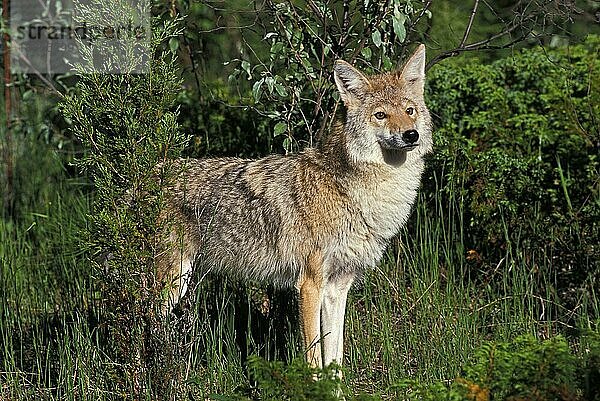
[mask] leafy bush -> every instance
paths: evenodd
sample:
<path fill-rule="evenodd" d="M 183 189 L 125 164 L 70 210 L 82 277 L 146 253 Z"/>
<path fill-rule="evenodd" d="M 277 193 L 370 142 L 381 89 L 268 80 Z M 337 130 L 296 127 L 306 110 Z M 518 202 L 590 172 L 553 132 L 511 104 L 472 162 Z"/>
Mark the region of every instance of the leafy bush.
<path fill-rule="evenodd" d="M 228 79 L 244 89 L 251 82 L 251 96 L 244 100 L 248 107 L 271 120 L 273 137 L 282 137 L 282 145 L 286 152 L 292 152 L 313 144 L 323 136 L 331 126 L 335 115 L 336 99 L 333 95 L 332 68 L 334 60 L 342 58 L 368 71 L 391 68 L 407 49 L 407 45 L 417 42 L 419 34 L 414 28 L 418 21 L 431 16 L 422 3 L 405 0 L 394 0 L 383 3 L 369 1 L 347 2 L 277 2 L 268 0 L 264 2 L 264 11 L 257 14 L 261 27 L 262 41 L 244 44 L 248 54 L 230 61 L 235 68 Z"/>
<path fill-rule="evenodd" d="M 189 134 L 192 138 L 185 154 L 192 157 L 218 156 L 261 157 L 276 151 L 281 153 L 282 145 L 282 139 L 273 137 L 271 133 L 270 122 L 258 115 L 253 111 L 239 104 L 239 99 L 235 98 L 223 84 L 217 81 L 210 83 L 205 81 L 206 91 L 215 91 L 215 98 L 203 96 L 198 92 L 189 90 L 183 91 L 179 94 L 177 102 L 180 106 L 179 122 L 183 131 Z"/>
<path fill-rule="evenodd" d="M 426 182 L 424 191 L 432 200 L 440 190 L 448 200 L 452 196 L 462 197 L 464 203 L 466 242 L 482 256 L 484 270 L 508 255 L 516 259 L 525 258 L 533 273 L 556 276 L 561 295 L 572 297 L 572 303 L 576 302 L 573 289 L 597 285 L 600 256 L 600 157 L 600 137 L 598 119 L 600 112 L 600 63 L 598 56 L 599 38 L 591 35 L 584 44 L 548 51 L 542 48 L 526 50 L 488 65 L 472 63 L 460 68 L 450 64 L 437 66 L 429 75 L 428 100 L 436 121 L 436 153 L 430 165 L 430 179 Z"/>
<path fill-rule="evenodd" d="M 466 367 L 463 374 L 448 386 L 442 383 L 424 384 L 410 380 L 404 381 L 395 386 L 402 399 L 437 400 L 469 400 L 478 401 L 499 400 L 513 401 L 522 400 L 595 400 L 600 399 L 600 393 L 597 384 L 592 384 L 589 378 L 596 377 L 600 371 L 598 360 L 598 348 L 600 344 L 599 332 L 592 332 L 582 337 L 583 343 L 588 343 L 589 348 L 577 355 L 571 351 L 567 342 L 562 336 L 540 341 L 530 336 L 521 336 L 510 342 L 487 343 L 475 352 L 473 357 L 474 363 Z"/>
<path fill-rule="evenodd" d="M 509 401 L 528 400 L 551 401 L 600 400 L 600 389 L 596 380 L 600 372 L 600 332 L 592 331 L 581 336 L 582 343 L 586 348 L 575 353 L 564 338 L 559 336 L 541 341 L 531 336 L 521 336 L 509 342 L 488 342 L 474 352 L 470 364 L 466 365 L 462 375 L 450 383 L 440 382 L 424 383 L 409 379 L 394 384 L 385 393 L 394 399 L 413 400 L 457 400 L 473 401 L 504 400 Z M 255 383 L 252 388 L 241 388 L 236 391 L 247 395 L 212 395 L 211 400 L 246 400 L 250 399 L 273 400 L 334 400 L 343 392 L 346 399 L 355 400 L 381 400 L 385 396 L 378 394 L 350 394 L 341 383 L 334 365 L 321 371 L 310 367 L 300 358 L 288 365 L 278 362 L 269 362 L 253 356 L 249 361 L 249 371 Z"/>
<path fill-rule="evenodd" d="M 463 379 L 457 381 L 458 385 L 463 386 L 471 394 L 485 392 L 493 393 L 495 399 L 570 399 L 576 397 L 576 358 L 570 351 L 567 343 L 561 336 L 541 342 L 532 337 L 520 337 L 511 343 L 487 344 L 475 353 L 476 364 L 467 368 Z"/>
<path fill-rule="evenodd" d="M 309 367 L 303 359 L 297 359 L 288 365 L 278 362 L 269 362 L 253 356 L 249 361 L 249 369 L 260 390 L 260 399 L 267 400 L 331 400 L 337 400 L 336 392 L 341 385 L 341 381 L 337 374 L 337 368 L 333 365 L 322 370 Z M 314 379 L 319 376 L 319 380 Z"/>
<path fill-rule="evenodd" d="M 83 70 L 75 89 L 62 103 L 63 114 L 71 123 L 71 130 L 87 149 L 85 155 L 78 161 L 78 165 L 88 171 L 94 182 L 96 192 L 93 211 L 88 217 L 87 245 L 101 298 L 101 321 L 106 323 L 108 343 L 105 351 L 115 362 L 114 388 L 135 394 L 138 399 L 146 393 L 153 369 L 163 370 L 156 380 L 155 391 L 160 384 L 167 385 L 170 377 L 176 373 L 171 367 L 148 363 L 159 345 L 151 342 L 167 340 L 157 337 L 157 312 L 162 304 L 163 284 L 156 277 L 155 257 L 161 252 L 160 236 L 165 234 L 164 227 L 158 223 L 158 217 L 164 205 L 162 191 L 171 181 L 176 173 L 170 161 L 178 157 L 186 143 L 187 136 L 179 130 L 174 103 L 181 84 L 173 57 L 160 49 L 168 39 L 177 33 L 176 23 L 170 21 L 162 23 L 155 20 L 149 54 L 158 53 L 158 57 L 150 61 L 149 72 L 145 74 L 135 74 L 126 70 L 122 73 L 110 75 Z M 92 14 L 99 26 L 103 26 L 106 8 L 118 14 L 108 2 L 100 3 Z M 133 18 L 122 12 L 125 27 L 128 18 Z M 106 54 L 108 62 L 118 55 Z"/>

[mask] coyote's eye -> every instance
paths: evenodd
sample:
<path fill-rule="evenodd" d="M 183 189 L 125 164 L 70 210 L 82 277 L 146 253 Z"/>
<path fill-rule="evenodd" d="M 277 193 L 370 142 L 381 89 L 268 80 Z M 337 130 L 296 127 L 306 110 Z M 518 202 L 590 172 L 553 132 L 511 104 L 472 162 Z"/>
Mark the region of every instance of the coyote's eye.
<path fill-rule="evenodd" d="M 414 109 L 413 107 L 408 107 L 405 111 L 407 115 L 411 116 L 413 115 L 415 110 Z"/>
<path fill-rule="evenodd" d="M 380 111 L 379 111 L 374 114 L 374 115 L 378 120 L 382 120 L 382 119 L 386 118 L 386 114 L 384 112 Z"/>

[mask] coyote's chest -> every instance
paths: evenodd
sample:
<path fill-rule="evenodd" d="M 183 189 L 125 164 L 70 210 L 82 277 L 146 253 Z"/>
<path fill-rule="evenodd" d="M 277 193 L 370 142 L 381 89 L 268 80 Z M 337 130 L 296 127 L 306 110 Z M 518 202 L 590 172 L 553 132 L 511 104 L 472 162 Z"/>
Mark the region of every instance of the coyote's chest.
<path fill-rule="evenodd" d="M 406 168 L 392 175 L 353 186 L 348 194 L 350 202 L 346 213 L 338 223 L 338 229 L 332 240 L 329 254 L 335 264 L 343 266 L 351 266 L 357 269 L 374 266 L 381 258 L 391 238 L 398 234 L 402 226 L 406 223 L 417 194 L 421 173 L 421 168 Z"/>

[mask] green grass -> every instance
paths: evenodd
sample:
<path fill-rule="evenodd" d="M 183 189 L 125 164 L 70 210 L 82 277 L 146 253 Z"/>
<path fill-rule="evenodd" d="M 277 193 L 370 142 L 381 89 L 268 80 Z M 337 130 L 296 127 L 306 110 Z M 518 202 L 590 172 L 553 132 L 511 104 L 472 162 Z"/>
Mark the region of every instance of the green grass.
<path fill-rule="evenodd" d="M 166 325 L 158 326 L 154 341 L 147 346 L 155 364 L 146 384 L 122 383 L 118 372 L 128 368 L 107 354 L 112 344 L 103 327 L 100 294 L 95 287 L 95 274 L 82 249 L 81 233 L 90 209 L 90 196 L 82 179 L 68 179 L 61 158 L 35 141 L 28 142 L 29 156 L 20 158 L 19 200 L 16 218 L 0 218 L 0 399 L 18 400 L 35 399 L 64 400 L 131 399 L 135 385 L 145 387 L 149 399 L 157 394 L 166 399 L 203 399 L 211 394 L 258 394 L 246 368 L 249 355 L 290 362 L 302 356 L 294 301 L 290 294 L 210 277 L 197 284 L 195 299 Z M 543 250 L 522 249 L 520 242 L 509 242 L 501 259 L 484 265 L 468 250 L 481 251 L 466 236 L 462 199 L 450 196 L 429 196 L 421 195 L 408 228 L 401 233 L 378 268 L 368 273 L 350 293 L 346 323 L 345 381 L 353 393 L 381 394 L 384 399 L 394 399 L 393 384 L 408 378 L 425 382 L 453 380 L 473 358 L 473 351 L 487 340 L 511 340 L 524 333 L 546 338 L 563 332 L 577 348 L 577 330 L 595 326 L 599 313 L 598 295 L 592 291 L 579 293 L 576 305 L 565 306 L 555 288 L 553 267 Z"/>

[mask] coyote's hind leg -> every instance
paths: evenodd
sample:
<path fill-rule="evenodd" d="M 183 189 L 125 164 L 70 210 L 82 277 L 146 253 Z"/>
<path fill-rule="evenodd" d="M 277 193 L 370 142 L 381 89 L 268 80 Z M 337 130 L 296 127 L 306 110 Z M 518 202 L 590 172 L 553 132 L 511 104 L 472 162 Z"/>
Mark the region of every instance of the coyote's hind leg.
<path fill-rule="evenodd" d="M 163 299 L 162 311 L 164 316 L 168 315 L 180 301 L 186 293 L 192 276 L 192 259 L 182 254 L 179 254 L 169 261 L 163 260 L 158 264 L 158 270 L 159 278 L 164 284 L 165 292 Z"/>

